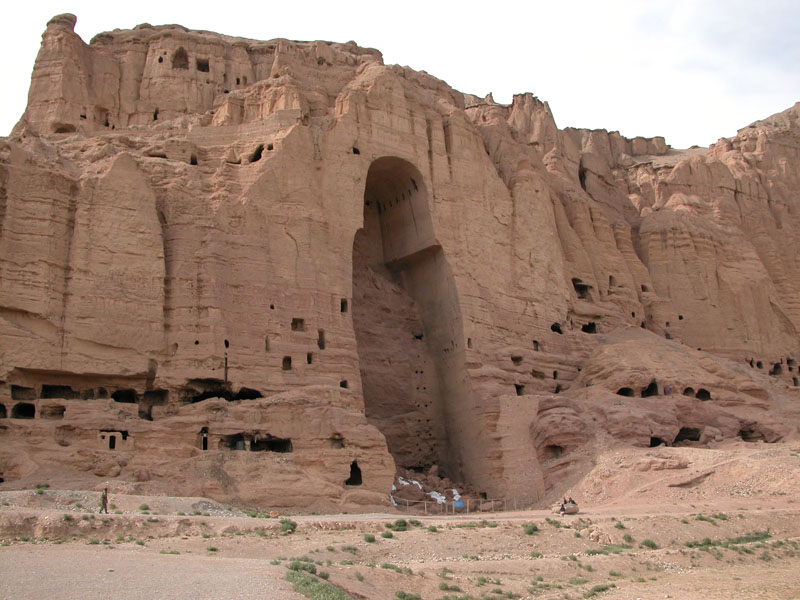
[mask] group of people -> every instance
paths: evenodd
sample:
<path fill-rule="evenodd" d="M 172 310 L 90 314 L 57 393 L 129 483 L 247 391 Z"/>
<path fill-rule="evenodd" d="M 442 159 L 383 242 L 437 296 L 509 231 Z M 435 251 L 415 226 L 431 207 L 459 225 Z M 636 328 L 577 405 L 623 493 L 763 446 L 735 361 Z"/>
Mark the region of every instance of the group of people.
<path fill-rule="evenodd" d="M 565 515 L 566 511 L 568 505 L 577 505 L 577 503 L 570 497 L 568 498 L 564 498 L 562 501 L 559 512 L 560 515 Z"/>

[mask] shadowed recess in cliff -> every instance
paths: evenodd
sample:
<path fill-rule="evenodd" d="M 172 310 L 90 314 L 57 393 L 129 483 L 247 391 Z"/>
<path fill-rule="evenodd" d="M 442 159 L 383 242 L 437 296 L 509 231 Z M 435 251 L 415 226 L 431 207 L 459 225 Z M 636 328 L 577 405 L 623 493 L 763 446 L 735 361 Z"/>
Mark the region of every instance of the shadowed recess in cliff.
<path fill-rule="evenodd" d="M 354 236 L 353 255 L 353 314 L 367 418 L 386 436 L 388 447 L 398 465 L 405 467 L 438 465 L 452 478 L 462 478 L 464 438 L 475 440 L 477 432 L 469 432 L 463 423 L 465 410 L 456 416 L 455 408 L 468 392 L 464 384 L 463 335 L 459 302 L 451 271 L 441 247 L 435 238 L 428 191 L 423 176 L 411 163 L 395 157 L 384 157 L 373 162 L 368 173 L 364 197 L 364 225 Z"/>

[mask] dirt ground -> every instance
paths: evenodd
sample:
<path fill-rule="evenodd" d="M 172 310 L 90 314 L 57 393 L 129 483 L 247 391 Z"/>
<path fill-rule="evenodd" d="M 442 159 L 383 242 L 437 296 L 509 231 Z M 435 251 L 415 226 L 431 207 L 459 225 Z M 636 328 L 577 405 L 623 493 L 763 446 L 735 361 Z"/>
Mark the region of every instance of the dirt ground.
<path fill-rule="evenodd" d="M 581 504 L 581 514 L 561 517 L 546 510 L 440 516 L 389 514 L 290 515 L 287 521 L 198 498 L 150 497 L 111 494 L 111 515 L 97 514 L 99 491 L 44 488 L 0 492 L 0 597 L 5 598 L 183 598 L 300 599 L 284 576 L 296 569 L 355 598 L 386 599 L 418 596 L 424 600 L 448 598 L 638 599 L 800 599 L 800 501 L 796 500 L 800 467 L 800 443 L 740 444 L 718 449 L 670 448 L 612 451 L 600 457 L 594 470 L 569 490 Z M 395 525 L 397 519 L 406 519 L 405 531 Z"/>

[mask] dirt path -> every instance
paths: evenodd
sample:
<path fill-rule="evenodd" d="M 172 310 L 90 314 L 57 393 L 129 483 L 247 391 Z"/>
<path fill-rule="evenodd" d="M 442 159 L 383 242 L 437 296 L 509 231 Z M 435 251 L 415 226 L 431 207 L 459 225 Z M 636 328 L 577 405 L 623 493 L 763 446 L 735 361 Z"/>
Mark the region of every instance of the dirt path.
<path fill-rule="evenodd" d="M 71 544 L 59 545 L 25 545 L 0 548 L 0 597 L 7 599 L 38 599 L 85 600 L 89 599 L 142 600 L 228 599 L 245 600 L 304 600 L 302 596 L 291 591 L 291 585 L 283 579 L 286 568 L 271 565 L 265 560 L 188 554 L 174 555 L 154 553 L 144 548 L 112 549 L 108 546 Z"/>

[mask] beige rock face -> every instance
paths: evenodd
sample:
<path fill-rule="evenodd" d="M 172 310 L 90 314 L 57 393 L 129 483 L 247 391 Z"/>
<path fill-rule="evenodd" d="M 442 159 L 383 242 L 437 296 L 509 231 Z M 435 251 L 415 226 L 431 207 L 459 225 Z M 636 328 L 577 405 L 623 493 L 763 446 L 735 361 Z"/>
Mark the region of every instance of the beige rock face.
<path fill-rule="evenodd" d="M 48 23 L 32 77 L 28 108 L 9 139 L 0 140 L 0 468 L 7 487 L 50 476 L 92 484 L 112 478 L 146 491 L 198 495 L 268 507 L 352 508 L 386 505 L 396 467 L 429 472 L 492 497 L 544 504 L 586 472 L 599 445 L 706 444 L 732 437 L 769 442 L 798 436 L 800 329 L 800 104 L 707 149 L 673 150 L 661 138 L 628 140 L 617 133 L 558 128 L 547 104 L 526 93 L 507 106 L 459 93 L 430 75 L 383 64 L 380 53 L 351 43 L 252 41 L 166 25 L 100 34 L 88 46 L 72 31 L 76 18 L 63 14 Z"/>

